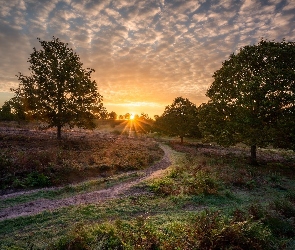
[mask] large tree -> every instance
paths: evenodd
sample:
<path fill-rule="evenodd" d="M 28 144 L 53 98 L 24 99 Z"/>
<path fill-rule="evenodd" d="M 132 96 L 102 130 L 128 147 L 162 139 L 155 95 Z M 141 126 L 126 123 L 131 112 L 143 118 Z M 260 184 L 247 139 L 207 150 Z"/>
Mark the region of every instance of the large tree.
<path fill-rule="evenodd" d="M 156 119 L 154 126 L 159 129 L 163 132 L 167 134 L 175 136 L 179 136 L 182 144 L 184 137 L 200 137 L 200 133 L 198 127 L 198 111 L 196 105 L 188 100 L 188 98 L 178 97 L 174 99 L 172 104 L 165 107 L 164 113 Z"/>
<path fill-rule="evenodd" d="M 93 121 L 94 117 L 94 111 L 95 107 L 101 107 L 102 96 L 97 91 L 97 85 L 95 81 L 91 79 L 91 73 L 95 71 L 89 68 L 85 69 L 82 68 L 83 64 L 80 62 L 80 58 L 67 44 L 62 42 L 57 38 L 53 37 L 52 41 L 42 41 L 38 38 L 41 45 L 42 49 L 38 50 L 33 47 L 33 52 L 30 56 L 29 61 L 31 74 L 28 77 L 19 72 L 18 78 L 20 82 L 19 88 L 14 91 L 24 100 L 26 116 L 48 123 L 48 127 L 57 127 L 57 137 L 61 139 L 61 130 L 64 125 L 75 126 L 86 128 L 92 128 L 96 125 Z"/>
<path fill-rule="evenodd" d="M 256 163 L 256 154 L 257 146 L 264 146 L 269 144 L 278 145 L 282 145 L 285 147 L 294 147 L 295 95 L 295 43 L 286 41 L 278 42 L 261 40 L 257 45 L 251 45 L 241 48 L 237 54 L 230 55 L 229 59 L 223 62 L 222 67 L 213 74 L 214 81 L 208 90 L 206 94 L 210 99 L 207 104 L 202 105 L 199 110 L 200 114 L 200 127 L 206 137 L 210 137 L 222 145 L 233 145 L 239 142 L 243 142 L 251 147 L 251 155 L 252 163 Z"/>

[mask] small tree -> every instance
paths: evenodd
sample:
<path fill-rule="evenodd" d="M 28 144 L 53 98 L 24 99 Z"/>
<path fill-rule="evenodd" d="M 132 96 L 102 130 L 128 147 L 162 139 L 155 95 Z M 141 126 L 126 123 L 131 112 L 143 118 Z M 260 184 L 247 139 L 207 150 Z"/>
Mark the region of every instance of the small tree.
<path fill-rule="evenodd" d="M 118 116 L 116 113 L 117 112 L 112 111 L 108 114 L 108 118 L 112 120 L 116 120 Z"/>
<path fill-rule="evenodd" d="M 68 44 L 62 42 L 57 38 L 53 37 L 52 41 L 42 41 L 38 38 L 42 48 L 40 51 L 33 47 L 33 51 L 28 61 L 30 64 L 29 70 L 32 72 L 29 76 L 25 76 L 19 72 L 18 78 L 20 82 L 19 88 L 15 90 L 24 101 L 26 115 L 34 119 L 37 119 L 47 123 L 49 127 L 57 127 L 57 138 L 61 139 L 61 128 L 67 124 L 71 127 L 75 126 L 86 128 L 94 128 L 95 124 L 93 121 L 94 117 L 93 108 L 98 106 L 102 100 L 102 96 L 97 91 L 97 86 L 96 82 L 91 80 L 91 74 L 95 70 L 88 68 L 83 70 L 79 57 L 72 49 L 68 48 Z"/>
<path fill-rule="evenodd" d="M 230 55 L 229 59 L 222 63 L 222 67 L 213 74 L 214 81 L 208 90 L 206 95 L 210 98 L 207 104 L 200 106 L 200 127 L 206 137 L 210 138 L 222 145 L 233 145 L 239 142 L 243 142 L 251 147 L 251 160 L 253 164 L 257 164 L 256 155 L 257 146 L 264 146 L 268 144 L 278 145 L 280 144 L 286 147 L 294 147 L 295 94 L 295 43 L 291 42 L 273 42 L 261 40 L 257 45 L 246 46 L 240 49 L 239 53 Z"/>
<path fill-rule="evenodd" d="M 0 121 L 13 121 L 15 118 L 14 114 L 12 113 L 12 109 L 10 104 L 7 100 L 0 109 Z"/>
<path fill-rule="evenodd" d="M 126 113 L 124 116 L 125 119 L 128 120 L 130 119 L 131 115 L 130 113 Z"/>
<path fill-rule="evenodd" d="M 202 136 L 201 135 L 198 128 L 199 119 L 198 121 L 198 114 L 197 107 L 191 102 L 187 98 L 177 97 L 171 105 L 166 106 L 164 113 L 156 119 L 154 126 L 159 129 L 163 132 L 167 134 L 175 136 L 179 136 L 181 140 L 181 143 L 183 143 L 183 138 L 189 136 L 198 137 Z"/>
<path fill-rule="evenodd" d="M 26 121 L 25 106 L 25 101 L 23 97 L 22 97 L 20 92 L 18 88 L 15 92 L 15 96 L 14 96 L 7 102 L 10 104 L 12 111 L 12 112 L 14 116 L 14 120 L 18 122 L 19 123 L 25 121 Z"/>

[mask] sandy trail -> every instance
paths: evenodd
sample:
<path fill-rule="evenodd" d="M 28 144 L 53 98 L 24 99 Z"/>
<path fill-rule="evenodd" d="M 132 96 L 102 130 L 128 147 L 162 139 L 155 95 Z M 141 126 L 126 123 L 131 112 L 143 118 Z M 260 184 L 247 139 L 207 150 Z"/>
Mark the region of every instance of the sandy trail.
<path fill-rule="evenodd" d="M 8 219 L 16 218 L 21 216 L 25 216 L 34 215 L 42 212 L 46 210 L 54 210 L 59 208 L 64 207 L 75 205 L 88 204 L 100 202 L 108 199 L 112 199 L 122 197 L 128 195 L 137 195 L 142 193 L 144 191 L 137 189 L 131 189 L 136 185 L 150 178 L 154 178 L 162 174 L 165 169 L 171 164 L 171 150 L 168 146 L 160 145 L 160 147 L 164 150 L 164 154 L 163 159 L 153 165 L 149 168 L 143 171 L 143 175 L 137 179 L 117 184 L 109 188 L 82 194 L 80 194 L 67 198 L 58 200 L 40 199 L 14 206 L 5 208 L 0 211 L 0 221 Z M 0 196 L 0 202 L 12 196 L 17 196 L 22 195 L 25 193 L 16 194 Z"/>

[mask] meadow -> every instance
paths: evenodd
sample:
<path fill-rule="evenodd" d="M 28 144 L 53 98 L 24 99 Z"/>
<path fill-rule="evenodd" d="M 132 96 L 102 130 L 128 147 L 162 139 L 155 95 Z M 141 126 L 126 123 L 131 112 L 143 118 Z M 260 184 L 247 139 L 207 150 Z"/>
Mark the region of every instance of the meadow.
<path fill-rule="evenodd" d="M 1 151 L 0 241 L 0 249 L 295 249 L 295 179 L 294 152 L 270 148 L 258 150 L 258 166 L 251 166 L 248 160 L 249 152 L 242 145 L 226 148 L 191 140 L 181 144 L 174 138 L 166 138 L 150 135 L 129 135 L 124 129 L 124 124 L 99 124 L 96 131 L 66 131 L 64 140 L 58 142 L 54 137 L 54 131 L 32 131 L 28 129 L 11 127 L 1 127 L 0 137 Z M 35 210 L 30 214 L 21 214 L 21 208 L 34 208 L 37 204 L 46 206 L 42 211 Z M 19 214 L 8 217 L 12 211 Z M 94 195 L 100 196 L 92 201 Z M 51 203 L 52 207 L 43 205 Z M 55 207 L 54 204 L 63 204 Z"/>

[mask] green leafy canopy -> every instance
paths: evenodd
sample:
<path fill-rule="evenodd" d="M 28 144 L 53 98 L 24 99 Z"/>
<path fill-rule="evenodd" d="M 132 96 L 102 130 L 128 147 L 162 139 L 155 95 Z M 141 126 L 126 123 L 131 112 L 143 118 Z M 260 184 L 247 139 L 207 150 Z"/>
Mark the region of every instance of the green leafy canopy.
<path fill-rule="evenodd" d="M 95 107 L 101 107 L 102 96 L 97 91 L 97 85 L 95 81 L 91 79 L 91 73 L 95 71 L 89 68 L 85 69 L 82 68 L 83 64 L 80 62 L 80 58 L 67 44 L 62 42 L 57 38 L 53 37 L 52 41 L 43 41 L 38 38 L 42 48 L 38 51 L 35 47 L 28 61 L 30 65 L 29 69 L 31 73 L 28 77 L 19 72 L 18 78 L 20 82 L 19 88 L 15 90 L 18 95 L 24 99 L 24 103 L 27 116 L 49 123 L 49 127 L 58 127 L 58 135 L 60 132 L 60 128 L 67 124 L 71 126 L 77 126 L 86 128 L 90 128 L 94 127 L 93 119 L 94 117 L 93 111 Z"/>
<path fill-rule="evenodd" d="M 222 67 L 213 74 L 214 81 L 208 90 L 206 95 L 210 98 L 209 102 L 200 107 L 200 116 L 201 118 L 200 127 L 208 137 L 223 145 L 231 145 L 239 142 L 243 142 L 250 146 L 263 146 L 270 144 L 292 148 L 294 145 L 295 133 L 294 135 L 295 105 L 295 42 L 283 42 L 266 41 L 262 39 L 257 45 L 251 45 L 241 48 L 237 54 L 230 55 L 229 59 L 223 62 Z"/>
<path fill-rule="evenodd" d="M 196 105 L 189 101 L 188 98 L 176 97 L 171 105 L 166 106 L 164 113 L 159 117 L 156 120 L 155 126 L 159 128 L 165 133 L 171 135 L 180 137 L 183 142 L 183 138 L 188 136 L 199 137 L 200 135 L 198 127 L 198 113 Z"/>

